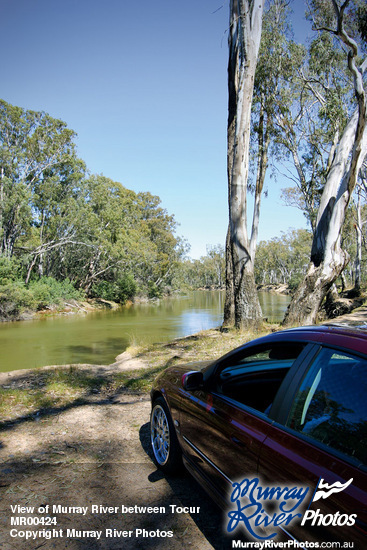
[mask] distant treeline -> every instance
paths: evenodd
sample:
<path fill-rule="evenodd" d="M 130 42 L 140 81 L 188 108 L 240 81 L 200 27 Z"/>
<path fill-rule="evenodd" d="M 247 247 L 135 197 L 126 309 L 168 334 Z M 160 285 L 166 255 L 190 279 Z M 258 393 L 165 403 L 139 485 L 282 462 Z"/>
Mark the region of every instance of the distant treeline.
<path fill-rule="evenodd" d="M 147 192 L 136 193 L 102 175 L 90 175 L 85 164 L 76 154 L 75 134 L 64 122 L 55 119 L 43 112 L 25 110 L 0 100 L 0 319 L 17 319 L 24 310 L 38 310 L 73 299 L 98 298 L 123 303 L 139 295 L 155 298 L 176 290 L 206 288 L 225 288 L 225 249 L 220 245 L 208 247 L 206 255 L 198 260 L 187 259 L 188 244 L 176 234 L 176 221 L 161 205 L 160 198 Z M 259 244 L 255 264 L 256 284 L 272 284 L 287 283 L 293 290 L 304 274 L 310 257 L 311 232 L 299 230 Z M 345 225 L 343 242 L 352 259 L 345 273 L 353 282 L 356 251 L 355 227 L 352 208 L 349 221 Z M 360 265 L 364 276 L 366 269 L 365 247 Z"/>
<path fill-rule="evenodd" d="M 254 270 L 255 274 L 255 281 L 257 285 L 286 285 L 291 293 L 295 290 L 304 276 L 308 266 L 312 241 L 312 232 L 305 229 L 291 229 L 280 237 L 275 237 L 267 241 L 261 241 L 258 246 L 256 254 Z M 225 251 L 222 245 L 207 248 L 207 255 L 202 257 L 198 260 L 187 260 L 182 262 L 183 281 L 192 288 L 225 288 Z M 359 250 L 357 244 L 355 221 L 356 209 L 352 203 L 348 212 L 346 222 L 343 229 L 343 246 L 350 256 L 350 261 L 345 269 L 339 282 L 342 287 L 354 287 L 357 271 L 361 269 L 361 281 L 367 281 L 367 253 L 366 246 Z M 367 208 L 363 207 L 364 213 Z"/>

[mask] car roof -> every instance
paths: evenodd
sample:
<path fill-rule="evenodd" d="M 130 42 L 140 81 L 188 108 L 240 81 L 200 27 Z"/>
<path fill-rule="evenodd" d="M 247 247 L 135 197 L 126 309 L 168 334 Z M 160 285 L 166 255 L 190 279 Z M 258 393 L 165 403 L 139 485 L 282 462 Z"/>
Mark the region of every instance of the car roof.
<path fill-rule="evenodd" d="M 297 342 L 301 342 L 328 345 L 338 349 L 342 349 L 367 355 L 367 325 L 363 326 L 354 326 L 343 324 L 327 324 L 323 325 L 313 325 L 294 328 L 283 329 L 249 341 L 227 353 L 211 364 L 208 369 L 208 374 L 218 363 L 223 364 L 235 354 L 241 353 L 250 348 L 274 343 Z"/>
<path fill-rule="evenodd" d="M 322 325 L 312 325 L 286 329 L 279 332 L 291 332 L 300 333 L 298 332 L 314 334 L 319 333 L 326 335 L 335 334 L 343 335 L 351 337 L 361 338 L 366 341 L 367 337 L 367 325 L 358 325 L 354 326 L 350 324 L 334 323 L 329 323 Z"/>
<path fill-rule="evenodd" d="M 367 325 L 357 326 L 353 326 L 345 324 L 331 324 L 309 326 L 286 329 L 273 334 L 276 340 L 288 339 L 293 340 L 302 340 L 327 344 L 360 352 L 367 354 Z"/>

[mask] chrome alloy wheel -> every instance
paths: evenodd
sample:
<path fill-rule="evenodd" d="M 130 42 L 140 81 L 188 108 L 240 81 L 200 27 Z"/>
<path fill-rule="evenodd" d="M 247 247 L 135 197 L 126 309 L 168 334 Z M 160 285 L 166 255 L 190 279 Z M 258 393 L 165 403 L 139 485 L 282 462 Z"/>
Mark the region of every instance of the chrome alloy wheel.
<path fill-rule="evenodd" d="M 160 404 L 156 404 L 153 409 L 151 419 L 151 442 L 155 458 L 160 466 L 165 465 L 169 457 L 170 449 L 170 432 L 168 420 L 166 413 Z"/>

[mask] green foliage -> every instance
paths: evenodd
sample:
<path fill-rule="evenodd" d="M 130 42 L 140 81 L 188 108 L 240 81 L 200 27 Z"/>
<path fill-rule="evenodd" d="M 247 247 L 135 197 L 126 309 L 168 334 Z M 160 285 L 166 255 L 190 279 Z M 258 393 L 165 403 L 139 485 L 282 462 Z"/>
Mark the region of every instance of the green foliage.
<path fill-rule="evenodd" d="M 162 296 L 162 292 L 157 286 L 154 282 L 150 281 L 148 284 L 148 297 L 152 299 L 156 298 L 160 298 Z"/>
<path fill-rule="evenodd" d="M 64 122 L 54 119 L 45 113 L 25 110 L 0 100 L 0 159 L 1 181 L 0 224 L 0 254 L 12 256 L 16 245 L 29 237 L 32 224 L 41 227 L 41 240 L 44 240 L 43 230 L 46 220 L 57 212 L 62 194 L 61 189 L 70 186 L 70 175 L 76 172 L 71 168 L 76 162 L 74 138 L 75 134 Z M 53 223 L 58 223 L 56 218 Z"/>
<path fill-rule="evenodd" d="M 61 304 L 63 301 L 72 299 L 79 300 L 83 298 L 82 292 L 76 289 L 68 279 L 62 281 L 58 281 L 50 277 L 44 277 L 36 281 L 32 281 L 29 285 L 29 290 L 32 295 L 37 308 L 38 309 L 42 309 L 46 307 Z"/>
<path fill-rule="evenodd" d="M 19 262 L 14 258 L 10 258 L 6 256 L 0 256 L 0 285 L 5 285 L 9 283 L 18 279 L 20 274 L 20 269 Z"/>
<path fill-rule="evenodd" d="M 310 232 L 305 230 L 291 230 L 280 238 L 274 238 L 269 241 L 263 241 L 259 243 L 255 261 L 255 279 L 257 284 L 287 284 L 291 290 L 295 290 L 304 275 L 309 262 L 311 246 L 312 236 Z"/>
<path fill-rule="evenodd" d="M 122 304 L 126 303 L 127 300 L 131 300 L 135 296 L 137 288 L 136 282 L 131 274 L 126 274 L 121 276 L 115 281 L 108 281 L 106 280 L 100 281 L 92 286 L 91 292 L 91 296 L 100 298 Z"/>
<path fill-rule="evenodd" d="M 207 247 L 207 255 L 202 257 L 198 260 L 185 260 L 180 264 L 180 268 L 176 273 L 176 285 L 178 288 L 197 289 L 205 288 L 208 289 L 213 288 L 220 289 L 224 288 L 225 276 L 225 254 L 224 247 L 220 244 Z"/>
<path fill-rule="evenodd" d="M 303 210 L 313 231 L 322 193 L 335 150 L 335 146 L 354 108 L 354 96 L 353 79 L 348 67 L 344 50 L 333 34 L 325 31 L 317 33 L 306 47 L 296 43 L 289 31 L 289 20 L 285 9 L 279 9 L 282 3 L 272 4 L 264 19 L 261 59 L 256 84 L 260 92 L 255 93 L 254 114 L 260 112 L 259 104 L 264 106 L 272 143 L 270 150 L 269 161 L 278 164 L 285 161 L 287 171 L 293 186 L 290 190 L 284 190 L 283 195 L 288 205 L 295 206 Z M 309 19 L 320 21 L 320 27 L 326 27 L 335 23 L 334 9 L 331 0 L 311 0 Z M 294 165 L 294 170 L 289 170 L 289 161 Z M 267 51 L 269 47 L 272 53 L 267 60 Z M 276 27 L 276 16 L 281 24 Z"/>
<path fill-rule="evenodd" d="M 24 310 L 35 309 L 36 303 L 32 294 L 25 286 L 23 282 L 19 281 L 14 281 L 0 286 L 0 320 L 8 320 L 17 319 Z"/>
<path fill-rule="evenodd" d="M 60 305 L 66 300 L 74 299 L 79 300 L 83 298 L 83 293 L 75 288 L 69 280 L 58 281 L 49 277 L 44 277 L 37 281 L 32 281 L 27 287 L 23 281 L 14 278 L 11 280 L 4 277 L 0 282 L 0 320 L 17 319 L 27 310 L 33 310 Z M 1 258 L 0 266 L 8 263 L 8 267 L 15 262 Z"/>
<path fill-rule="evenodd" d="M 185 251 L 182 241 L 175 235 L 176 221 L 161 205 L 159 197 L 146 193 L 136 193 L 101 175 L 86 176 L 86 166 L 75 154 L 75 133 L 62 121 L 54 119 L 45 113 L 25 110 L 0 101 L 0 284 L 4 285 L 22 279 L 28 287 L 35 307 L 41 308 L 60 303 L 64 300 L 81 297 L 76 288 L 88 296 L 99 297 L 123 303 L 134 297 L 138 288 L 141 293 L 157 296 L 171 288 L 179 262 Z M 19 303 L 18 312 L 23 308 L 28 289 L 18 286 L 11 294 L 13 303 L 18 292 Z"/>

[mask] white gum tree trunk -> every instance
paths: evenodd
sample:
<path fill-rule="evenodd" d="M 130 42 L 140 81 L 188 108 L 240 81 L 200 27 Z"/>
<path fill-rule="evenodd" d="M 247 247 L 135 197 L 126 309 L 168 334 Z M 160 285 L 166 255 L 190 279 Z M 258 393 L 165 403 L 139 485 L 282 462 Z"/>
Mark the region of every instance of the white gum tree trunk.
<path fill-rule="evenodd" d="M 229 100 L 228 107 L 228 138 L 227 161 L 229 213 L 229 226 L 226 245 L 226 297 L 224 317 L 224 326 L 234 325 L 238 328 L 257 325 L 261 321 L 262 313 L 256 290 L 253 267 L 253 244 L 249 238 L 247 226 L 247 191 L 249 163 L 251 110 L 252 103 L 255 73 L 261 38 L 263 0 L 230 0 L 229 54 L 228 73 Z"/>
<path fill-rule="evenodd" d="M 350 53 L 349 58 L 349 65 L 354 75 L 356 96 L 358 105 L 344 131 L 338 145 L 327 179 L 321 199 L 311 253 L 311 260 L 305 278 L 298 288 L 289 306 L 282 324 L 288 325 L 311 324 L 317 322 L 317 316 L 321 303 L 334 282 L 341 273 L 349 260 L 347 253 L 341 249 L 341 233 L 347 208 L 353 191 L 356 185 L 359 171 L 367 152 L 366 101 L 366 95 L 363 85 L 363 73 L 367 67 L 367 59 L 358 70 Z"/>

